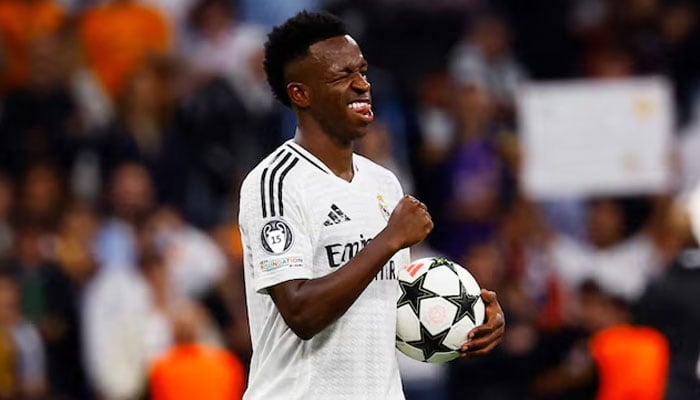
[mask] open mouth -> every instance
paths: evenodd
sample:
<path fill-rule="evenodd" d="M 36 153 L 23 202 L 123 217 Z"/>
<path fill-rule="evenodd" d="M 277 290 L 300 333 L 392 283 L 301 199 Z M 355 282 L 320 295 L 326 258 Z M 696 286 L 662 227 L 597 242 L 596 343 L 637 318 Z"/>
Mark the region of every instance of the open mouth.
<path fill-rule="evenodd" d="M 374 117 L 370 100 L 357 100 L 348 104 L 347 107 L 351 110 L 359 115 L 362 120 L 368 123 L 373 121 Z"/>

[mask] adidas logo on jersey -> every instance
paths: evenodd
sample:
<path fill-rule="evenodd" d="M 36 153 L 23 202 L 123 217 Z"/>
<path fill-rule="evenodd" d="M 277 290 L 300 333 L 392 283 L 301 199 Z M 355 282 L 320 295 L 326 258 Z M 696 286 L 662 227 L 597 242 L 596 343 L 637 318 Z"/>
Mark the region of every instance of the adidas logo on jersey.
<path fill-rule="evenodd" d="M 346 221 L 350 221 L 351 219 L 336 205 L 332 203 L 331 209 L 326 220 L 323 225 L 326 226 L 336 225 Z"/>

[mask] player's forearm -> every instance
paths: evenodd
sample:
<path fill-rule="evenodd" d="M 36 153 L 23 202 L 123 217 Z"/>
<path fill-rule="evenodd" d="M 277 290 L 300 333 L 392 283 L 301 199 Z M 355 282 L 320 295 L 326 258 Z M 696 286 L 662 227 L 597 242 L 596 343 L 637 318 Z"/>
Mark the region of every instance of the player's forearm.
<path fill-rule="evenodd" d="M 389 236 L 383 232 L 373 240 L 348 263 L 335 272 L 318 279 L 292 281 L 283 283 L 272 288 L 271 294 L 288 326 L 302 339 L 307 340 L 323 330 L 344 314 L 372 281 L 378 272 L 402 246 L 393 242 Z"/>

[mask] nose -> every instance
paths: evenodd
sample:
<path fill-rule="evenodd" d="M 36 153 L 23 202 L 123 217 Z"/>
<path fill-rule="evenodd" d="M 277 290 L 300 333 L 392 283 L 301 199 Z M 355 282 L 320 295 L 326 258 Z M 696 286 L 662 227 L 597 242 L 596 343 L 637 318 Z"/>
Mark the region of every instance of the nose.
<path fill-rule="evenodd" d="M 353 80 L 352 84 L 352 88 L 357 91 L 363 93 L 369 92 L 371 87 L 370 83 L 367 79 L 365 75 L 361 74 L 357 74 L 356 78 Z"/>

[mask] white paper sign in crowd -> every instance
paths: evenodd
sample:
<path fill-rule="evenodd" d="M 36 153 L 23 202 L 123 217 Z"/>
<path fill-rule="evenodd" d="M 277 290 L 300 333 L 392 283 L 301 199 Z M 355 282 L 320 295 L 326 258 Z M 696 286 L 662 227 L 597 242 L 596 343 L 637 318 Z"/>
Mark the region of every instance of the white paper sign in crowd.
<path fill-rule="evenodd" d="M 531 197 L 541 199 L 578 196 L 654 193 L 666 190 L 671 184 L 671 155 L 673 120 L 673 106 L 669 83 L 661 77 L 617 80 L 581 80 L 551 83 L 534 83 L 523 86 L 519 92 L 517 102 L 523 149 L 522 181 L 525 192 Z"/>

